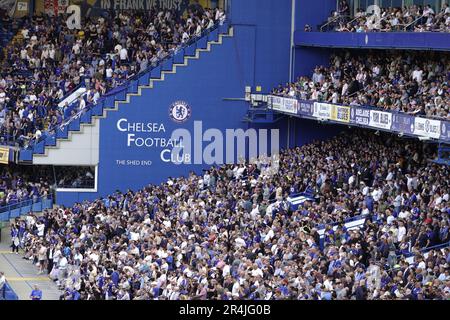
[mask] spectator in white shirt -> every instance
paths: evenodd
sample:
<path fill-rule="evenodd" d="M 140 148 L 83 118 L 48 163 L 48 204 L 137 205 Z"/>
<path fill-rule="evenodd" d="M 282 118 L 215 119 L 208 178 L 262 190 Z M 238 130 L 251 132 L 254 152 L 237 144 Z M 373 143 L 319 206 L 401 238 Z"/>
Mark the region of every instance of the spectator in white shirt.
<path fill-rule="evenodd" d="M 120 59 L 121 61 L 125 61 L 128 60 L 128 52 L 126 48 L 124 47 L 120 49 Z"/>
<path fill-rule="evenodd" d="M 79 111 L 84 110 L 86 106 L 86 102 L 83 97 L 84 96 L 80 96 L 79 99 L 79 105 L 78 107 Z"/>

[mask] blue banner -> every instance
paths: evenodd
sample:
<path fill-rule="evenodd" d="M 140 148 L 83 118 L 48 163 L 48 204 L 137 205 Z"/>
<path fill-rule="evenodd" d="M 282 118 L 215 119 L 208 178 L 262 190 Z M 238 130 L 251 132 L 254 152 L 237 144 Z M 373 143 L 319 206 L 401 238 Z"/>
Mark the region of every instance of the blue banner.
<path fill-rule="evenodd" d="M 409 134 L 413 134 L 414 130 L 414 117 L 404 114 L 394 114 L 393 117 L 393 121 L 392 130 L 398 132 Z"/>
<path fill-rule="evenodd" d="M 410 115 L 398 112 L 393 112 L 361 106 L 347 106 L 304 100 L 298 100 L 297 104 L 293 103 L 293 98 L 286 98 L 278 96 L 269 96 L 268 102 L 271 109 L 284 113 L 293 114 L 295 108 L 291 106 L 296 106 L 296 113 L 298 117 L 310 118 L 337 123 L 347 123 L 347 124 L 384 130 L 407 135 L 435 139 L 445 141 L 450 141 L 450 121 L 432 119 Z"/>
<path fill-rule="evenodd" d="M 179 14 L 182 14 L 190 4 L 190 0 L 134 0 L 130 1 L 116 0 L 72 0 L 71 4 L 79 5 L 83 16 L 107 16 L 110 12 L 121 11 L 139 11 L 162 10 L 168 10 L 175 11 Z"/>
<path fill-rule="evenodd" d="M 450 122 L 446 121 L 448 122 L 442 123 L 441 130 L 441 139 L 444 140 L 450 141 Z"/>
<path fill-rule="evenodd" d="M 299 114 L 307 115 L 308 116 L 312 116 L 314 111 L 314 102 L 305 100 L 299 100 L 298 111 Z"/>
<path fill-rule="evenodd" d="M 450 33 L 440 32 L 370 32 L 366 33 L 338 32 L 305 32 L 299 30 L 295 32 L 294 39 L 296 45 L 301 46 L 355 48 L 390 48 L 417 49 L 450 50 Z"/>
<path fill-rule="evenodd" d="M 355 123 L 354 124 L 367 126 L 369 125 L 370 115 L 370 110 L 368 109 L 361 108 L 357 107 L 353 107 L 351 110 L 351 123 Z"/>

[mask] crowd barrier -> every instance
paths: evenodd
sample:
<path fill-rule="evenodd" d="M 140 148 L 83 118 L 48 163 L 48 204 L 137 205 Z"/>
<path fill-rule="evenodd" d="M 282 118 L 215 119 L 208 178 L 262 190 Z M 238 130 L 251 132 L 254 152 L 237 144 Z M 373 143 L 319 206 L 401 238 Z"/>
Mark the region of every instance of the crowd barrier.
<path fill-rule="evenodd" d="M 0 208 L 0 222 L 4 221 L 8 221 L 15 218 L 30 212 L 39 212 L 53 207 L 53 196 L 47 197 L 39 197 L 36 201 L 32 200 L 28 200 L 16 203 L 17 204 L 8 205 Z"/>
<path fill-rule="evenodd" d="M 81 123 L 91 123 L 92 116 L 102 116 L 104 108 L 114 108 L 116 101 L 125 101 L 128 93 L 137 93 L 139 86 L 148 85 L 151 79 L 155 79 L 160 78 L 163 71 L 171 71 L 174 65 L 179 64 L 183 64 L 186 56 L 195 56 L 196 50 L 200 48 L 205 49 L 209 41 L 218 41 L 219 35 L 228 32 L 229 28 L 229 22 L 218 23 L 211 28 L 203 31 L 199 36 L 193 38 L 175 51 L 149 68 L 130 77 L 121 85 L 105 93 L 95 104 L 90 103 L 82 110 L 75 115 L 68 118 L 52 132 L 44 132 L 38 141 L 34 140 L 30 143 L 28 148 L 20 150 L 19 161 L 32 161 L 34 154 L 45 154 L 45 146 L 56 146 L 56 139 L 67 139 L 70 131 L 79 131 L 81 127 Z"/>
<path fill-rule="evenodd" d="M 313 119 L 332 123 L 371 128 L 403 135 L 421 138 L 438 140 L 446 143 L 450 142 L 450 121 L 416 116 L 396 111 L 387 111 L 382 109 L 369 106 L 353 106 L 338 104 L 333 104 L 309 100 L 302 100 L 294 98 L 290 98 L 273 95 L 268 95 L 268 108 L 275 111 L 303 118 Z"/>
<path fill-rule="evenodd" d="M 17 295 L 11 287 L 7 281 L 2 289 L 0 289 L 0 300 L 19 300 L 18 296 Z"/>
<path fill-rule="evenodd" d="M 411 49 L 434 50 L 450 50 L 450 33 L 440 32 L 370 32 L 366 33 L 346 32 L 305 32 L 301 30 L 296 30 L 294 37 L 295 45 L 300 46 L 339 48 L 362 48 L 369 49 L 373 48 L 394 49 Z"/>

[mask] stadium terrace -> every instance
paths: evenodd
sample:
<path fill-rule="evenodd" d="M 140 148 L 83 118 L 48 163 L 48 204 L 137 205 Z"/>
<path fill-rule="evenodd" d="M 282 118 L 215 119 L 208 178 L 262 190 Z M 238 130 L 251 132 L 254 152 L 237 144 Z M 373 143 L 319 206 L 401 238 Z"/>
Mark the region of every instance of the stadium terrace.
<path fill-rule="evenodd" d="M 117 301 L 131 301 L 126 315 L 135 310 L 134 301 L 147 301 L 145 313 L 161 308 L 166 318 L 202 317 L 222 319 L 252 316 L 278 320 L 283 301 L 273 309 L 273 300 L 294 300 L 295 314 L 301 318 L 308 303 L 296 306 L 295 301 L 315 301 L 313 312 L 331 310 L 334 318 L 340 312 L 332 306 L 321 309 L 324 301 L 338 300 L 345 308 L 343 315 L 354 314 L 350 300 L 364 301 L 372 314 L 368 301 L 410 300 L 433 311 L 430 300 L 450 300 L 450 5 L 448 0 L 319 1 L 303 0 L 213 0 L 63 1 L 0 1 L 0 267 L 0 300 L 37 300 L 32 311 L 38 315 L 41 300 L 111 301 L 110 311 Z M 162 305 L 162 300 L 174 301 L 172 306 Z"/>

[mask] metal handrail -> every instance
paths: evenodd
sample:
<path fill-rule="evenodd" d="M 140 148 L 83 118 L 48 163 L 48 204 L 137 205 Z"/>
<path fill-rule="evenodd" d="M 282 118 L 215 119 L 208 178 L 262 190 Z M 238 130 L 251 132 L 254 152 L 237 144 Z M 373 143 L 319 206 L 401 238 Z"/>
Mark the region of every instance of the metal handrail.
<path fill-rule="evenodd" d="M 387 19 L 391 16 L 389 15 L 387 15 L 387 16 L 380 18 L 377 23 L 378 25 L 378 29 L 376 30 L 381 30 L 381 25 L 379 24 L 383 21 L 387 21 L 385 20 Z"/>
<path fill-rule="evenodd" d="M 443 249 L 450 247 L 450 241 L 441 244 L 430 247 L 427 247 L 419 249 L 420 253 L 423 254 L 428 252 L 432 250 Z M 416 254 L 415 252 L 411 252 L 404 254 L 402 253 L 398 255 L 397 254 L 397 258 L 402 257 L 409 258 L 417 255 Z"/>
<path fill-rule="evenodd" d="M 156 68 L 160 66 L 165 62 L 174 58 L 176 53 L 166 55 L 163 59 L 157 61 L 157 63 L 148 67 L 145 71 L 138 72 L 124 81 L 126 82 L 114 90 L 114 95 L 118 94 L 129 89 L 132 85 L 133 81 L 137 81 L 140 77 L 150 72 Z M 203 37 L 208 35 L 217 29 L 222 25 L 228 24 L 226 20 L 224 23 L 218 22 L 212 27 L 208 29 L 203 30 L 199 36 L 195 36 L 190 39 L 185 43 L 181 44 L 180 48 L 177 49 L 177 53 L 185 49 Z M 76 115 L 71 117 L 66 121 L 59 126 L 60 129 L 62 129 L 69 124 L 75 119 L 82 116 L 86 112 L 94 107 L 95 105 L 100 104 L 104 101 L 112 94 L 105 93 L 107 94 L 102 95 L 97 103 L 88 105 L 86 107 L 84 110 L 80 110 Z"/>
<path fill-rule="evenodd" d="M 360 89 L 361 90 L 356 91 L 353 93 L 347 96 L 348 97 L 352 97 L 361 92 L 366 90 L 368 86 L 365 87 Z"/>
<path fill-rule="evenodd" d="M 87 105 L 84 109 L 79 111 L 76 115 L 63 119 L 64 120 L 57 128 L 63 130 L 67 126 L 75 119 L 79 118 L 86 112 L 92 109 L 95 105 L 103 103 L 107 97 L 121 93 L 128 90 L 133 84 L 133 82 L 137 80 L 144 75 L 149 73 L 153 70 L 160 66 L 165 62 L 169 60 L 173 60 L 176 54 L 181 51 L 187 48 L 195 43 L 200 39 L 210 34 L 224 25 L 229 26 L 229 21 L 228 20 L 221 22 L 222 21 L 217 22 L 214 26 L 208 29 L 203 30 L 199 36 L 194 36 L 189 39 L 186 43 L 181 43 L 179 48 L 177 48 L 175 53 L 169 54 L 163 58 L 159 60 L 154 64 L 150 65 L 146 70 L 139 72 L 131 76 L 125 80 L 123 84 L 118 87 L 112 89 L 113 94 L 106 93 L 100 97 L 96 104 L 91 104 Z M 33 145 L 38 143 L 44 140 L 43 137 L 34 143 L 29 145 L 28 149 L 32 148 Z M 73 89 L 69 94 L 73 93 Z"/>
<path fill-rule="evenodd" d="M 20 210 L 23 208 L 27 207 L 31 207 L 30 211 L 32 210 L 34 205 L 39 204 L 41 204 L 41 210 L 44 209 L 44 204 L 49 203 L 44 201 L 46 200 L 51 201 L 52 205 L 53 203 L 53 197 L 52 195 L 48 195 L 46 196 L 42 196 L 40 197 L 35 201 L 32 199 L 19 202 L 15 204 L 3 206 L 4 207 L 0 207 L 0 221 L 9 221 L 11 218 L 11 212 L 14 210 Z"/>
<path fill-rule="evenodd" d="M 340 15 L 338 16 L 330 21 L 329 21 L 320 27 L 320 32 L 323 32 L 323 28 L 332 23 L 335 22 L 340 19 L 347 17 L 350 17 L 347 15 Z"/>
<path fill-rule="evenodd" d="M 356 17 L 354 18 L 347 23 L 351 23 L 350 24 L 352 23 L 358 19 L 362 18 L 360 17 Z"/>
<path fill-rule="evenodd" d="M 418 22 L 421 18 L 422 20 L 422 16 L 421 16 L 415 20 L 409 24 L 408 24 L 404 27 L 404 31 L 407 31 L 407 28 L 412 25 L 417 23 L 417 20 Z"/>

